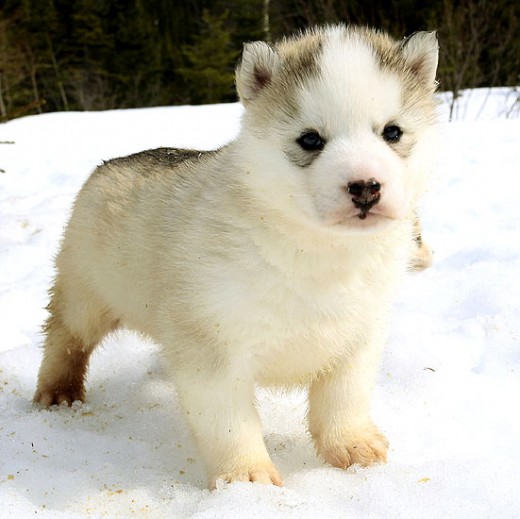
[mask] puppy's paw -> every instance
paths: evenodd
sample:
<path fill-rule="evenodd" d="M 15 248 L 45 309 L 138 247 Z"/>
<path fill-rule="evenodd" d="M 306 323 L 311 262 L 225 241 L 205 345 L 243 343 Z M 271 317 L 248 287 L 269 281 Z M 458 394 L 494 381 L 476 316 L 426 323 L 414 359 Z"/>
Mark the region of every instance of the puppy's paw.
<path fill-rule="evenodd" d="M 47 408 L 53 405 L 60 405 L 64 404 L 71 406 L 73 402 L 78 401 L 84 402 L 85 396 L 85 392 L 82 386 L 78 388 L 69 386 L 62 386 L 58 385 L 54 387 L 46 387 L 38 388 L 33 398 L 33 402 L 44 408 Z"/>
<path fill-rule="evenodd" d="M 370 426 L 362 429 L 352 429 L 335 436 L 330 436 L 325 440 L 318 438 L 315 439 L 316 446 L 318 454 L 322 456 L 326 462 L 335 467 L 342 468 L 346 468 L 354 464 L 364 466 L 368 466 L 379 463 L 386 463 L 386 459 L 388 442 L 384 435 L 374 426 Z"/>
<path fill-rule="evenodd" d="M 282 478 L 274 465 L 270 461 L 269 463 L 247 464 L 234 467 L 227 470 L 225 469 L 221 470 L 219 474 L 213 478 L 211 485 L 211 489 L 215 489 L 217 481 L 223 481 L 227 483 L 238 482 L 256 482 L 264 484 L 270 484 L 278 486 L 283 486 Z"/>

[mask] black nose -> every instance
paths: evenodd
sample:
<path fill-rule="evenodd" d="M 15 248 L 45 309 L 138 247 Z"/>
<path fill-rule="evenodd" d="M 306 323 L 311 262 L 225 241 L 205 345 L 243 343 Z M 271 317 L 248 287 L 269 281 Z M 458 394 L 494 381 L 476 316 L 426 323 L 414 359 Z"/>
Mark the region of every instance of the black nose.
<path fill-rule="evenodd" d="M 352 202 L 356 208 L 360 209 L 359 218 L 364 219 L 371 208 L 379 202 L 381 195 L 381 184 L 374 179 L 369 179 L 367 182 L 362 180 L 348 183 L 347 188 L 348 193 L 352 195 Z"/>

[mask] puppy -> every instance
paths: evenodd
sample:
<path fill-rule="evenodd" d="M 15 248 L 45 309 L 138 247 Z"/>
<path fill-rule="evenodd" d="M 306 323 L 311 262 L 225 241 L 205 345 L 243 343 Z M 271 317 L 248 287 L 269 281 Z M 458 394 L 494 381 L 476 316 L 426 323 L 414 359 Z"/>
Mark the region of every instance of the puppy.
<path fill-rule="evenodd" d="M 34 401 L 46 407 L 85 399 L 85 377 L 91 352 L 107 334 L 123 326 L 146 334 L 162 346 L 177 390 L 213 485 L 217 479 L 282 485 L 282 479 L 266 450 L 254 397 L 255 385 L 309 386 L 308 426 L 319 455 L 336 468 L 385 462 L 388 442 L 371 420 L 370 400 L 385 338 L 386 317 L 395 283 L 408 266 L 416 211 L 435 147 L 435 78 L 439 47 L 434 33 L 419 32 L 400 42 L 378 31 L 355 27 L 331 26 L 306 31 L 273 45 L 260 42 L 246 44 L 236 71 L 237 91 L 245 109 L 238 138 L 219 150 L 206 152 L 161 148 L 111 160 L 94 170 L 77 197 L 58 257 L 45 331 L 44 355 Z"/>

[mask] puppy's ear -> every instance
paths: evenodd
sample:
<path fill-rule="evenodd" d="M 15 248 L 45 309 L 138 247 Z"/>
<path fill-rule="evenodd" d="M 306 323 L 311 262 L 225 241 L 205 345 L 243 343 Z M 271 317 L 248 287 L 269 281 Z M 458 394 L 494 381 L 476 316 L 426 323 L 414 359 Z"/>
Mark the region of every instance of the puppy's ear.
<path fill-rule="evenodd" d="M 436 31 L 428 32 L 415 32 L 405 39 L 400 47 L 407 66 L 416 75 L 420 81 L 430 85 L 434 85 L 438 61 L 438 57 L 439 49 Z"/>
<path fill-rule="evenodd" d="M 262 90 L 269 86 L 276 71 L 280 63 L 280 58 L 275 47 L 264 42 L 259 41 L 245 44 L 235 72 L 235 76 L 237 91 L 241 102 L 246 106 L 257 97 Z"/>

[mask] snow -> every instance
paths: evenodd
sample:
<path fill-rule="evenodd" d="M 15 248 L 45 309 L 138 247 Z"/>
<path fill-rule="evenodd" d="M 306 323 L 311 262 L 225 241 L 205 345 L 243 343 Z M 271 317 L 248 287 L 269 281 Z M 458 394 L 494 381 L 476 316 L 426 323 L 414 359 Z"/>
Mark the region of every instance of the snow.
<path fill-rule="evenodd" d="M 30 404 L 41 357 L 39 327 L 45 318 L 46 292 L 53 275 L 52 261 L 75 194 L 95 164 L 107 158 L 159 146 L 214 148 L 234 137 L 242 110 L 238 104 L 84 113 L 60 113 L 26 117 L 0 125 L 0 141 L 16 142 L 0 145 L 0 231 L 0 518 L 83 518 L 87 517 L 306 518 L 314 517 L 385 518 L 520 518 L 518 465 L 520 461 L 520 418 L 518 412 L 520 346 L 520 206 L 516 189 L 520 187 L 520 120 L 512 110 L 510 90 L 465 92 L 453 123 L 443 123 L 439 165 L 422 213 L 425 240 L 435 248 L 435 264 L 429 271 L 407 275 L 397 296 L 391 332 L 374 397 L 373 415 L 391 443 L 387 465 L 337 470 L 317 459 L 305 427 L 306 398 L 304 392 L 257 391 L 268 449 L 285 478 L 284 488 L 242 483 L 220 486 L 213 493 L 206 489 L 206 477 L 162 362 L 159 348 L 134 335 L 122 332 L 108 339 L 94 355 L 89 377 L 88 403 L 43 412 Z"/>

